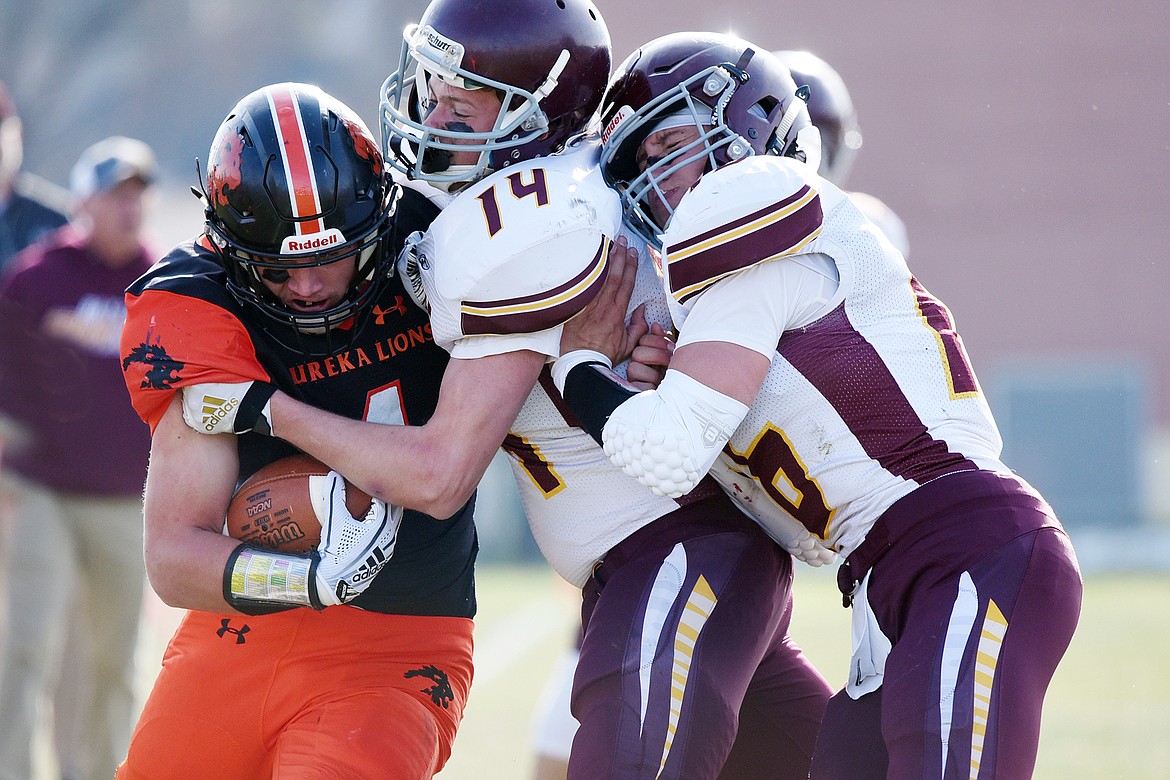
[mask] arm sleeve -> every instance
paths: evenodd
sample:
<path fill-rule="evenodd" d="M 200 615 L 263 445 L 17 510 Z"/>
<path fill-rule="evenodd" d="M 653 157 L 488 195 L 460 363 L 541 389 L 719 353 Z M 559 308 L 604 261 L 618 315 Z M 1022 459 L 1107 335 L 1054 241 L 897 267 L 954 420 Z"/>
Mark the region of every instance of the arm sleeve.
<path fill-rule="evenodd" d="M 603 442 L 602 432 L 612 413 L 625 401 L 637 394 L 638 390 L 615 374 L 602 360 L 587 359 L 571 365 L 564 377 L 562 394 L 566 404 L 577 418 L 583 428 L 600 446 Z M 572 359 L 572 352 L 559 360 Z M 554 380 L 559 387 L 562 383 L 554 375 Z M 595 353 L 587 353 L 587 358 Z"/>
<path fill-rule="evenodd" d="M 213 303 L 184 295 L 149 289 L 140 296 L 127 295 L 127 318 L 121 338 L 122 369 L 133 407 L 153 431 L 175 392 L 188 385 L 212 382 L 236 383 L 249 380 L 270 382 L 271 378 L 259 361 L 250 335 L 245 327 L 235 316 Z"/>

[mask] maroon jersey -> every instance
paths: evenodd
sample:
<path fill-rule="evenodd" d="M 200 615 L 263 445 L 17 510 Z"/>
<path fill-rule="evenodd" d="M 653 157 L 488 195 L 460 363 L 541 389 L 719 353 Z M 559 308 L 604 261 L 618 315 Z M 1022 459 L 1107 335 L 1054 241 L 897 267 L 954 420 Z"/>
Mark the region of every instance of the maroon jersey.
<path fill-rule="evenodd" d="M 127 285 L 151 266 L 152 257 L 145 246 L 136 259 L 117 268 L 100 261 L 88 248 L 86 237 L 69 225 L 20 255 L 5 282 L 0 309 L 0 413 L 15 419 L 28 435 L 21 446 L 4 451 L 5 467 L 54 490 L 91 495 L 130 496 L 141 495 L 150 445 L 149 432 L 136 416 L 126 396 L 119 365 L 118 338 L 125 315 L 123 293 Z"/>

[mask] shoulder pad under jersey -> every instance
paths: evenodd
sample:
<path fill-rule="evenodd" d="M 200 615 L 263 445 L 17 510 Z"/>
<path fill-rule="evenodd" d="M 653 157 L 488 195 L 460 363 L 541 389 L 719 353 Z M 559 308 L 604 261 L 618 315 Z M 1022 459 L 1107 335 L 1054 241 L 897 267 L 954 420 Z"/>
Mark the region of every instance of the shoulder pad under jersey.
<path fill-rule="evenodd" d="M 756 264 L 809 250 L 809 245 L 820 235 L 824 217 L 823 192 L 832 187 L 800 162 L 770 155 L 748 157 L 704 175 L 697 185 L 681 199 L 664 237 L 663 272 L 668 294 L 681 303 L 728 275 Z"/>
<path fill-rule="evenodd" d="M 434 222 L 430 230 L 433 276 L 428 296 L 434 306 L 436 296 L 457 313 L 463 335 L 531 333 L 554 327 L 570 318 L 592 299 L 604 280 L 606 248 L 621 226 L 621 210 L 617 195 L 606 186 L 588 148 L 582 152 L 536 159 L 495 173 L 461 192 Z"/>

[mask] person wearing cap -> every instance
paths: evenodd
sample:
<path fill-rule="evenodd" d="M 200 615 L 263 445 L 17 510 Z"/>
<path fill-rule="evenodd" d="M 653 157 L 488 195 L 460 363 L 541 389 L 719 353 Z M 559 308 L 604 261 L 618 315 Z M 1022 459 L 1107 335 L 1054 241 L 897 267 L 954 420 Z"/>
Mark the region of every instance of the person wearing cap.
<path fill-rule="evenodd" d="M 8 543 L 7 627 L 0 648 L 0 780 L 31 777 L 37 718 L 63 669 L 79 660 L 65 655 L 75 602 L 87 621 L 81 628 L 91 670 L 74 696 L 58 696 L 55 706 L 76 708 L 69 721 L 85 725 L 84 744 L 59 759 L 65 778 L 109 778 L 126 749 L 134 719 L 134 654 L 144 587 L 141 496 L 150 444 L 149 431 L 133 411 L 122 378 L 118 339 L 125 316 L 124 290 L 151 266 L 156 255 L 144 238 L 146 200 L 155 175 L 155 155 L 144 142 L 119 136 L 105 139 L 84 150 L 71 172 L 70 187 L 74 200 L 71 221 L 16 256 L 0 284 L 0 300 L 6 312 L 0 361 L 0 414 L 16 421 L 22 432 L 20 443 L 4 449 L 1 475 L 16 499 Z"/>

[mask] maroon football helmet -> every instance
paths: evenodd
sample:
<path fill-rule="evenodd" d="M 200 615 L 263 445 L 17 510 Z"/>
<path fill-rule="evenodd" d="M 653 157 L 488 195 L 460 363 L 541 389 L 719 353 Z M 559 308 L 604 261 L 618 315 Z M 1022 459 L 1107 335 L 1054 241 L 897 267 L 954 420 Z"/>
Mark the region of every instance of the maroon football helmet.
<path fill-rule="evenodd" d="M 788 68 L 797 85 L 808 85 L 811 92 L 808 103 L 810 119 L 820 132 L 822 155 L 818 173 L 839 186 L 843 186 L 862 143 L 862 136 L 850 94 L 840 74 L 823 59 L 805 50 L 783 50 L 773 52 Z"/>
<path fill-rule="evenodd" d="M 611 65 L 610 36 L 600 13 L 590 0 L 432 0 L 419 23 L 406 27 L 399 68 L 383 83 L 380 116 L 383 145 L 388 163 L 412 178 L 443 185 L 472 181 L 512 163 L 559 152 L 570 138 L 585 131 L 601 100 Z M 464 89 L 492 88 L 502 97 L 502 107 L 492 130 L 483 133 L 442 129 L 442 141 L 435 137 L 436 129 L 424 125 L 430 99 L 428 85 L 432 77 Z M 450 151 L 481 151 L 478 165 L 453 167 L 446 164 Z"/>
<path fill-rule="evenodd" d="M 731 35 L 689 32 L 666 35 L 643 45 L 622 63 L 609 83 L 602 107 L 603 146 L 602 168 L 606 181 L 621 192 L 627 223 L 653 246 L 661 246 L 660 234 L 666 225 L 655 225 L 646 206 L 647 198 L 658 189 L 656 182 L 701 155 L 708 156 L 708 171 L 752 155 L 771 154 L 805 158 L 796 142 L 797 134 L 810 124 L 806 107 L 807 91 L 799 92 L 786 67 L 771 52 Z M 639 170 L 636 151 L 649 134 L 667 117 L 673 125 L 694 124 L 699 130 L 699 138 Z"/>

